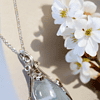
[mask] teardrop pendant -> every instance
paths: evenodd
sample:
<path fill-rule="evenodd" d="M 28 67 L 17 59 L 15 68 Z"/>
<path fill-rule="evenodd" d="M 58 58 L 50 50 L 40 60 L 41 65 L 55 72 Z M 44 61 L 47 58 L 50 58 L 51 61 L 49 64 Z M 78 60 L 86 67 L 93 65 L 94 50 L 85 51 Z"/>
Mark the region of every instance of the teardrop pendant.
<path fill-rule="evenodd" d="M 49 79 L 47 78 L 42 79 L 44 80 L 38 81 L 40 80 L 36 80 L 34 81 L 33 79 L 32 86 L 32 92 L 35 99 L 36 100 L 72 100 L 70 96 L 67 94 L 66 94 L 65 90 L 55 83 Z"/>
<path fill-rule="evenodd" d="M 22 64 L 24 65 L 25 69 L 25 70 L 30 77 L 30 96 L 28 100 L 32 100 L 32 98 L 33 96 L 35 100 L 72 100 L 72 99 L 68 93 L 64 88 L 59 80 L 57 79 L 55 82 L 53 81 L 38 68 L 38 63 L 34 61 L 32 56 L 29 55 L 26 51 L 20 50 L 20 52 L 18 56 Z"/>

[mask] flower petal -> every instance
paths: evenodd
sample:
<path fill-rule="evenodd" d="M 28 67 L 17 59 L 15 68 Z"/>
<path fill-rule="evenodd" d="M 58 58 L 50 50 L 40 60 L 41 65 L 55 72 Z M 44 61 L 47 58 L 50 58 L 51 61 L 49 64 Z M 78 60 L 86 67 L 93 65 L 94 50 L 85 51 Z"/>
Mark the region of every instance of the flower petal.
<path fill-rule="evenodd" d="M 83 15 L 79 18 L 82 19 L 87 19 L 87 15 Z"/>
<path fill-rule="evenodd" d="M 75 33 L 75 38 L 79 39 L 85 36 L 85 32 L 81 30 L 76 30 Z"/>
<path fill-rule="evenodd" d="M 89 22 L 85 19 L 78 19 L 75 21 L 75 25 L 74 26 L 76 30 L 82 30 L 82 29 L 86 30 L 87 28 L 87 22 Z"/>
<path fill-rule="evenodd" d="M 84 1 L 84 12 L 86 12 L 92 14 L 96 12 L 97 7 L 93 2 L 89 1 Z"/>
<path fill-rule="evenodd" d="M 58 18 L 60 19 L 55 19 L 54 24 L 61 24 L 65 22 L 65 18 Z"/>
<path fill-rule="evenodd" d="M 64 8 L 64 5 L 59 1 L 61 0 L 54 0 L 53 5 L 56 9 L 61 10 L 65 9 Z"/>
<path fill-rule="evenodd" d="M 79 10 L 79 4 L 75 3 L 71 4 L 69 8 L 71 9 L 69 10 L 68 14 L 70 17 L 74 17 L 75 13 L 75 12 Z"/>
<path fill-rule="evenodd" d="M 88 62 L 83 62 L 82 64 L 82 68 L 81 72 L 84 76 L 89 77 L 90 75 L 89 71 L 91 64 Z"/>
<path fill-rule="evenodd" d="M 66 26 L 68 26 L 70 28 L 74 29 L 75 22 L 74 21 L 71 17 L 67 17 L 66 22 Z"/>
<path fill-rule="evenodd" d="M 95 27 L 93 23 L 93 18 L 90 16 L 88 16 L 87 29 L 91 29 L 89 28 L 95 29 Z"/>
<path fill-rule="evenodd" d="M 90 76 L 90 75 L 88 71 L 82 70 L 82 74 L 85 76 Z"/>
<path fill-rule="evenodd" d="M 100 18 L 95 18 L 97 17 L 92 18 L 91 16 L 88 16 L 88 20 L 87 24 L 88 28 L 87 26 L 88 29 L 92 28 L 92 31 L 99 29 L 100 29 Z"/>
<path fill-rule="evenodd" d="M 65 40 L 64 46 L 68 49 L 68 48 L 72 49 L 76 46 L 77 42 L 78 41 L 74 42 L 72 38 L 69 38 Z"/>
<path fill-rule="evenodd" d="M 83 47 L 86 46 L 87 40 L 87 38 L 81 38 L 83 39 L 79 40 L 78 45 L 79 47 Z"/>
<path fill-rule="evenodd" d="M 83 62 L 82 66 L 82 70 L 87 71 L 88 71 L 91 65 L 89 62 Z"/>
<path fill-rule="evenodd" d="M 62 37 L 65 39 L 64 43 L 64 47 L 66 47 L 68 39 L 71 38 L 69 36 L 67 37 Z M 67 49 L 71 49 L 72 48 L 68 48 L 67 46 Z"/>
<path fill-rule="evenodd" d="M 92 68 L 90 68 L 89 73 L 90 73 L 90 77 L 93 79 L 95 79 L 95 76 L 97 78 L 98 77 L 98 73 L 100 72 L 98 72 Z"/>
<path fill-rule="evenodd" d="M 66 54 L 65 59 L 67 62 L 77 62 L 82 63 L 82 58 L 79 56 L 74 54 L 72 49 L 71 51 L 70 51 Z"/>
<path fill-rule="evenodd" d="M 55 13 L 59 13 L 60 10 L 64 10 L 61 8 L 60 8 L 54 4 L 53 4 L 51 8 L 52 12 Z"/>
<path fill-rule="evenodd" d="M 77 18 L 82 17 L 83 13 L 83 10 L 77 10 L 79 11 L 75 12 L 75 15 L 73 17 Z"/>
<path fill-rule="evenodd" d="M 81 64 L 82 63 L 82 59 L 81 56 L 77 55 L 76 57 L 77 61 Z"/>
<path fill-rule="evenodd" d="M 80 73 L 81 69 L 82 68 L 78 69 L 77 69 L 72 72 L 73 75 L 76 75 Z"/>
<path fill-rule="evenodd" d="M 66 37 L 70 36 L 71 34 L 75 32 L 75 30 L 70 28 L 66 28 L 64 32 L 63 32 L 61 36 L 65 37 L 66 40 Z"/>
<path fill-rule="evenodd" d="M 73 51 L 72 50 L 70 51 L 66 54 L 65 59 L 67 62 L 76 62 L 77 60 L 73 58 L 76 58 L 76 55 L 72 55 Z"/>
<path fill-rule="evenodd" d="M 68 2 L 65 0 L 61 0 L 62 4 L 67 8 L 69 8 L 67 6 Z"/>
<path fill-rule="evenodd" d="M 63 35 L 61 34 L 65 31 L 66 27 L 66 23 L 63 23 L 60 27 L 57 33 L 57 36 Z"/>
<path fill-rule="evenodd" d="M 72 10 L 74 9 L 70 9 L 68 13 L 68 14 L 70 17 L 74 17 L 75 13 L 76 12 Z"/>
<path fill-rule="evenodd" d="M 55 19 L 57 19 L 61 18 L 60 13 L 52 13 L 52 17 Z"/>
<path fill-rule="evenodd" d="M 79 47 L 77 44 L 73 50 L 73 53 L 79 55 L 79 56 L 83 56 L 85 51 L 83 47 Z"/>
<path fill-rule="evenodd" d="M 99 48 L 98 43 L 91 38 L 90 41 L 91 45 L 95 52 L 96 51 L 97 52 Z"/>
<path fill-rule="evenodd" d="M 87 45 L 85 49 L 86 53 L 87 53 L 92 56 L 94 56 L 92 57 L 96 56 L 98 49 L 98 44 L 91 38 L 90 37 L 87 43 Z"/>
<path fill-rule="evenodd" d="M 94 17 L 93 20 L 94 28 L 96 29 L 100 29 L 100 18 Z"/>
<path fill-rule="evenodd" d="M 70 65 L 70 69 L 72 70 L 76 70 L 77 69 L 77 65 L 73 62 L 71 62 Z"/>
<path fill-rule="evenodd" d="M 100 19 L 100 13 L 95 13 L 91 15 L 93 16 L 91 17 L 99 17 Z"/>
<path fill-rule="evenodd" d="M 69 7 L 71 8 L 72 5 L 78 4 L 79 6 L 79 10 L 83 5 L 83 1 L 85 0 L 70 0 Z"/>
<path fill-rule="evenodd" d="M 91 34 L 92 39 L 98 43 L 100 43 L 100 31 L 92 31 L 92 36 Z"/>
<path fill-rule="evenodd" d="M 89 77 L 91 76 L 86 77 L 88 76 L 84 76 L 81 72 L 80 74 L 80 78 L 81 82 L 85 84 L 89 82 L 91 78 Z"/>

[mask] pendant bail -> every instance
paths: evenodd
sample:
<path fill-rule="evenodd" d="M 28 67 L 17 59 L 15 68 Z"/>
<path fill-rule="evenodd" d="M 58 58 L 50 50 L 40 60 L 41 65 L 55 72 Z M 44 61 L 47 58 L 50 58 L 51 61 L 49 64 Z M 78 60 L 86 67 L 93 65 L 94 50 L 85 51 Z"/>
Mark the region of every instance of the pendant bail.
<path fill-rule="evenodd" d="M 21 49 L 18 55 L 19 58 L 21 62 L 25 65 L 30 63 L 31 67 L 32 66 L 34 65 L 34 61 L 32 56 L 27 53 L 26 51 L 22 50 Z"/>
<path fill-rule="evenodd" d="M 41 73 L 41 72 L 38 67 L 38 62 L 33 60 L 33 57 L 26 52 L 27 51 L 21 50 L 20 51 L 18 55 L 18 57 L 23 66 L 24 66 L 25 70 L 30 77 L 37 76 L 35 75 L 40 75 Z"/>

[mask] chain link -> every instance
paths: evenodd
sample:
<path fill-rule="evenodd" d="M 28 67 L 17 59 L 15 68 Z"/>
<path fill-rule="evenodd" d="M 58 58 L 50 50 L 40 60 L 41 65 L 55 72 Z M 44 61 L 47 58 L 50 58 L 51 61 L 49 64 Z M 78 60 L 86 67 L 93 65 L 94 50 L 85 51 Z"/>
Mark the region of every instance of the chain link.
<path fill-rule="evenodd" d="M 25 51 L 24 44 L 22 36 L 22 34 L 21 30 L 19 17 L 18 12 L 16 1 L 17 0 L 13 0 L 14 4 L 15 13 L 16 17 L 17 25 L 19 36 L 20 41 L 21 45 L 21 49 Z M 6 46 L 12 50 L 12 52 L 16 53 L 14 54 L 19 54 L 17 50 L 16 51 L 14 47 L 13 49 L 13 45 L 12 47 L 10 43 L 8 43 L 8 41 L 0 34 L 1 41 L 2 40 L 5 44 Z"/>
<path fill-rule="evenodd" d="M 25 50 L 24 46 L 24 42 L 23 41 L 21 29 L 19 17 L 17 6 L 16 0 L 13 0 L 14 2 L 15 13 L 16 17 L 17 25 L 19 36 L 20 41 L 22 50 Z"/>
<path fill-rule="evenodd" d="M 12 44 L 8 43 L 8 41 L 0 34 L 1 41 L 2 40 L 5 44 L 6 46 L 12 50 L 15 54 L 19 54 L 17 50 L 14 49 L 16 48 L 12 48 L 14 47 L 10 45 Z"/>

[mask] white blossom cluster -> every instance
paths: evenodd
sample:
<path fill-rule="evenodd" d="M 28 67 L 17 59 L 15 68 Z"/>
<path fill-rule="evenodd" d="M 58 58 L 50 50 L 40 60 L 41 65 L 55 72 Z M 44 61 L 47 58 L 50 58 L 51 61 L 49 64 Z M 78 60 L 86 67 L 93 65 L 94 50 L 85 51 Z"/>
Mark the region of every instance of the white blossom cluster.
<path fill-rule="evenodd" d="M 57 36 L 63 36 L 63 37 L 65 41 L 63 46 L 70 50 L 66 55 L 65 58 L 67 62 L 70 62 L 70 69 L 71 69 L 73 74 L 75 75 L 79 74 L 80 78 L 80 80 L 84 83 L 88 83 L 92 77 L 93 80 L 94 79 L 98 76 L 98 72 L 91 68 L 91 64 L 90 64 L 88 59 L 83 59 L 82 56 L 83 56 L 85 52 L 91 56 L 93 57 L 97 55 L 98 48 L 98 43 L 100 43 L 100 13 L 98 13 L 96 12 L 97 8 L 96 4 L 90 1 L 78 0 L 70 0 L 69 5 L 67 5 L 67 0 L 54 0 L 52 7 L 51 6 L 52 12 L 52 16 L 54 19 L 54 23 L 56 24 L 60 24 L 60 27 L 57 33 Z"/>

